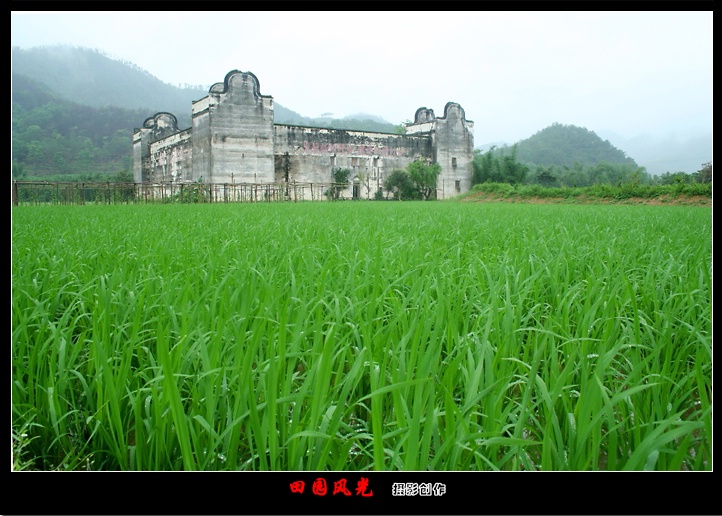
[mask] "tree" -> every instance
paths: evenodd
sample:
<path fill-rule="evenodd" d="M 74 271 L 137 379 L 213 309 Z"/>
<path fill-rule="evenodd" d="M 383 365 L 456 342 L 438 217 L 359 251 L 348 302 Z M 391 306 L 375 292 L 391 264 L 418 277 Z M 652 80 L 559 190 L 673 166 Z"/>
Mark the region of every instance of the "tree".
<path fill-rule="evenodd" d="M 712 183 L 712 162 L 708 162 L 703 164 L 702 168 L 698 171 L 698 181 L 701 183 Z"/>
<path fill-rule="evenodd" d="M 406 134 L 407 128 L 406 130 L 406 126 L 411 124 L 412 122 L 411 121 L 407 119 L 406 121 L 394 126 L 393 131 L 396 134 Z"/>
<path fill-rule="evenodd" d="M 511 184 L 523 183 L 526 178 L 527 173 L 529 169 L 528 167 L 517 160 L 517 145 L 513 145 L 511 149 L 511 154 L 507 156 L 502 155 L 503 161 L 502 173 L 505 178 L 504 182 L 508 182 Z"/>
<path fill-rule="evenodd" d="M 626 184 L 636 186 L 643 184 L 651 184 L 651 176 L 646 171 L 646 167 L 637 167 L 637 169 L 632 172 L 627 176 L 626 180 Z"/>
<path fill-rule="evenodd" d="M 396 169 L 391 172 L 384 182 L 384 187 L 387 192 L 392 192 L 395 200 L 408 200 L 416 198 L 416 191 L 407 171 L 400 169 Z"/>
<path fill-rule="evenodd" d="M 551 167 L 540 167 L 540 171 L 536 174 L 536 181 L 542 186 L 547 187 L 551 187 L 556 186 L 558 178 L 551 173 Z"/>
<path fill-rule="evenodd" d="M 68 164 L 61 152 L 56 152 L 53 160 L 53 164 L 55 168 L 58 173 L 68 173 Z"/>
<path fill-rule="evenodd" d="M 127 170 L 120 170 L 115 173 L 109 177 L 109 181 L 113 182 L 126 183 L 134 183 L 134 177 L 133 173 Z"/>
<path fill-rule="evenodd" d="M 666 172 L 660 175 L 658 179 L 659 184 L 665 185 L 672 184 L 687 184 L 692 182 L 692 177 L 684 172 L 678 171 L 680 172 Z"/>
<path fill-rule="evenodd" d="M 21 180 L 25 178 L 26 174 L 25 168 L 23 164 L 13 160 L 12 165 L 12 175 L 13 179 L 17 180 Z"/>
<path fill-rule="evenodd" d="M 472 183 L 477 184 L 485 182 L 491 182 L 515 184 L 524 182 L 529 169 L 529 167 L 517 160 L 516 149 L 516 145 L 512 146 L 510 155 L 505 155 L 505 149 L 501 149 L 497 150 L 495 146 L 483 154 L 477 153 L 474 158 L 473 163 L 473 170 Z"/>
<path fill-rule="evenodd" d="M 424 200 L 428 200 L 431 196 L 436 194 L 437 179 L 441 172 L 441 166 L 438 164 L 427 164 L 421 161 L 417 160 L 408 165 L 408 169 L 409 177 L 415 188 Z"/>
<path fill-rule="evenodd" d="M 497 146 L 492 146 L 486 153 L 482 154 L 477 149 L 475 152 L 475 156 L 472 163 L 473 170 L 472 177 L 472 184 L 480 184 L 486 182 L 498 182 L 498 178 L 495 169 L 496 162 L 494 156 L 494 151 Z"/>
<path fill-rule="evenodd" d="M 359 184 L 364 186 L 367 193 L 367 197 L 371 189 L 370 174 L 369 172 L 362 172 L 358 171 L 357 176 Z M 358 193 L 359 197 L 361 194 L 359 191 Z M 356 180 L 354 177 L 354 184 Z"/>
<path fill-rule="evenodd" d="M 332 200 L 338 200 L 340 196 L 341 191 L 347 187 L 348 181 L 351 174 L 351 170 L 347 168 L 336 168 L 332 170 L 333 185 L 330 190 Z"/>

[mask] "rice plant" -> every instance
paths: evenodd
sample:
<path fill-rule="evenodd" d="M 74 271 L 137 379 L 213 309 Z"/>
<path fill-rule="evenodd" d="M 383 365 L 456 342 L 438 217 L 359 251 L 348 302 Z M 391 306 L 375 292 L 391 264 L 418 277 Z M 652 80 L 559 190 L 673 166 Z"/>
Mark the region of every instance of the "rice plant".
<path fill-rule="evenodd" d="M 12 411 L 14 468 L 45 470 L 407 470 L 711 470 L 711 208 L 699 207 L 378 202 L 220 205 L 20 206 L 12 210 Z"/>

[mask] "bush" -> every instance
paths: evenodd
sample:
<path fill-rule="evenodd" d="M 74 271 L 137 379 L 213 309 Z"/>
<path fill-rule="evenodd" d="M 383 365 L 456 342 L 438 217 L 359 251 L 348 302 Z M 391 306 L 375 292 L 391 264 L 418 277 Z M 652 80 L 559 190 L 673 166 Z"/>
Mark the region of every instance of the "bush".
<path fill-rule="evenodd" d="M 501 196 L 508 196 L 514 191 L 514 187 L 510 183 L 506 183 L 484 182 L 486 183 L 481 183 L 474 186 L 472 190 L 492 194 L 498 194 Z"/>

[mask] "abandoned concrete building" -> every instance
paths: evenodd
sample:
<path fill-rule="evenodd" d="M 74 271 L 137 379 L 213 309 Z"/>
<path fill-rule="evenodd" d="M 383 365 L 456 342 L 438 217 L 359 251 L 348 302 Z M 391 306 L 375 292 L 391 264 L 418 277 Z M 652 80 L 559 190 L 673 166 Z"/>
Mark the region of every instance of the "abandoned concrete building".
<path fill-rule="evenodd" d="M 473 151 L 473 122 L 466 120 L 464 111 L 458 103 L 448 102 L 442 117 L 436 117 L 432 109 L 420 108 L 416 111 L 413 123 L 406 124 L 406 134 L 378 133 L 274 124 L 273 96 L 261 94 L 259 82 L 253 73 L 234 70 L 227 74 L 223 82 L 214 84 L 206 97 L 192 103 L 192 127 L 181 131 L 173 114 L 162 112 L 149 117 L 133 134 L 133 168 L 135 181 L 141 183 L 279 184 L 330 184 L 333 180 L 332 171 L 337 168 L 351 169 L 350 182 L 342 193 L 344 197 L 370 199 L 383 187 L 385 178 L 395 169 L 403 169 L 416 159 L 442 166 L 437 182 L 436 198 L 442 199 L 468 191 L 471 187 Z"/>

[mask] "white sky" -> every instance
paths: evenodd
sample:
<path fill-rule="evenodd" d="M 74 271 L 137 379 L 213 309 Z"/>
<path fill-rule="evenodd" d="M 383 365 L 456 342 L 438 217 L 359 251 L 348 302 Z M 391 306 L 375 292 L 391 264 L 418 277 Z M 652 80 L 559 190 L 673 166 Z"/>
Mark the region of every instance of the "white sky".
<path fill-rule="evenodd" d="M 556 122 L 581 126 L 596 132 L 609 131 L 628 139 L 641 134 L 687 138 L 712 131 L 712 11 L 484 12 L 395 12 L 391 11 L 331 12 L 204 12 L 15 12 L 11 16 L 11 45 L 24 48 L 60 44 L 98 49 L 114 58 L 132 62 L 168 84 L 211 84 L 222 81 L 229 70 L 251 71 L 258 77 L 263 95 L 272 95 L 276 102 L 305 116 L 316 117 L 326 112 L 337 118 L 361 112 L 377 115 L 395 124 L 411 119 L 419 107 L 430 107 L 440 117 L 448 101 L 458 102 L 475 125 L 475 143 L 519 141 Z"/>

